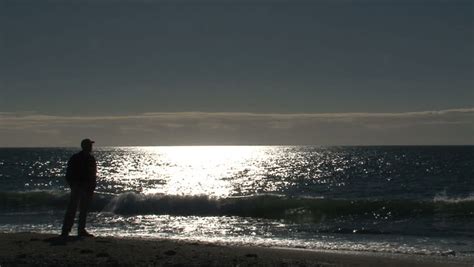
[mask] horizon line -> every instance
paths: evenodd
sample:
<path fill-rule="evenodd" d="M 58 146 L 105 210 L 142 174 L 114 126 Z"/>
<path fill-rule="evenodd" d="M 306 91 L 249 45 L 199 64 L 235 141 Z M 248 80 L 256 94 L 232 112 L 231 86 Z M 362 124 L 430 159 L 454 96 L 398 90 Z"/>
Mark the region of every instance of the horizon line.
<path fill-rule="evenodd" d="M 112 146 L 108 145 L 104 146 L 93 146 L 96 148 L 133 148 L 156 147 L 266 147 L 318 147 L 323 148 L 346 147 L 465 147 L 474 146 L 474 142 L 473 144 L 383 144 L 373 145 L 375 144 L 367 145 L 360 144 L 358 145 L 343 144 L 337 145 L 329 145 L 307 144 L 242 144 L 236 145 L 230 144 L 226 145 L 214 144 L 205 145 L 201 144 L 191 145 L 168 145 L 164 144 L 160 145 L 120 145 Z M 0 149 L 43 149 L 47 148 L 70 149 L 78 149 L 80 146 L 14 146 L 10 147 L 6 146 L 0 146 Z"/>

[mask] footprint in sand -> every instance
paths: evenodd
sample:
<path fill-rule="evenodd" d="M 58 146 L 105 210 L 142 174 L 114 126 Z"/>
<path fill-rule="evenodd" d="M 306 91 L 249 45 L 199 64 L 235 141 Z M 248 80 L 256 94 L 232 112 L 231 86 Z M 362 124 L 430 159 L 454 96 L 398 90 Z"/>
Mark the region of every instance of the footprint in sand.
<path fill-rule="evenodd" d="M 172 256 L 176 255 L 176 251 L 172 250 L 169 250 L 163 253 L 168 256 Z"/>
<path fill-rule="evenodd" d="M 24 259 L 28 256 L 25 254 L 20 254 L 16 256 L 18 257 L 16 258 L 20 259 Z"/>
<path fill-rule="evenodd" d="M 89 249 L 84 249 L 80 250 L 80 253 L 83 254 L 88 254 L 93 253 L 93 251 Z"/>
<path fill-rule="evenodd" d="M 101 252 L 101 253 L 96 254 L 96 257 L 109 257 L 110 255 L 109 254 L 105 252 Z"/>
<path fill-rule="evenodd" d="M 96 240 L 97 243 L 111 243 L 111 241 L 105 240 Z"/>

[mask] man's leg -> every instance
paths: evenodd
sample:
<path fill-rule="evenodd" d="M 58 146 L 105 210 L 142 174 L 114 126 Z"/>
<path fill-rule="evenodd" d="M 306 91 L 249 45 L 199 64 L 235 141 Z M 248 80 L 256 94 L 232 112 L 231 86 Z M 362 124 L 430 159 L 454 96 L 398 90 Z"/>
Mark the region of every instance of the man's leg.
<path fill-rule="evenodd" d="M 63 235 L 67 236 L 70 232 L 74 223 L 75 214 L 76 214 L 79 197 L 79 193 L 77 188 L 75 187 L 71 187 L 70 197 L 66 212 L 64 218 L 62 229 L 62 235 Z"/>
<path fill-rule="evenodd" d="M 87 236 L 93 236 L 89 234 L 88 234 L 86 230 L 85 230 L 87 214 L 88 213 L 89 205 L 92 199 L 93 193 L 88 190 L 82 189 L 80 194 L 79 211 L 78 231 L 78 235 Z"/>

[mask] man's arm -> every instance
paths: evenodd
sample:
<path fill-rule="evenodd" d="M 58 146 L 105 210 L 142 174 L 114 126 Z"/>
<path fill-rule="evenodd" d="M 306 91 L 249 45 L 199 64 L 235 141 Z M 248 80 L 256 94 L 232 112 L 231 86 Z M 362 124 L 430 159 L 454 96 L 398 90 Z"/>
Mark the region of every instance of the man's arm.
<path fill-rule="evenodd" d="M 76 155 L 73 155 L 69 160 L 67 164 L 66 175 L 66 180 L 70 187 L 77 186 L 79 183 L 79 177 L 77 159 Z"/>

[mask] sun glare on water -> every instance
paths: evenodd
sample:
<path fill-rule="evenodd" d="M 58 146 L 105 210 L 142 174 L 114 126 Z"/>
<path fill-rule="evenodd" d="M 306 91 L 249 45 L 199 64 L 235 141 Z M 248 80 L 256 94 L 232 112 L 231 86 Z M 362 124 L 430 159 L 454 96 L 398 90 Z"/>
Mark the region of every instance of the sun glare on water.
<path fill-rule="evenodd" d="M 247 166 L 252 166 L 251 161 L 264 158 L 266 153 L 265 147 L 239 146 L 185 146 L 181 147 L 148 147 L 140 148 L 151 157 L 155 158 L 166 165 L 158 164 L 149 168 L 162 168 L 160 172 L 164 177 L 161 177 L 167 182 L 158 186 L 147 188 L 143 193 L 161 193 L 171 195 L 207 195 L 221 197 L 230 195 L 233 189 L 232 178 L 240 172 L 249 170 Z"/>

